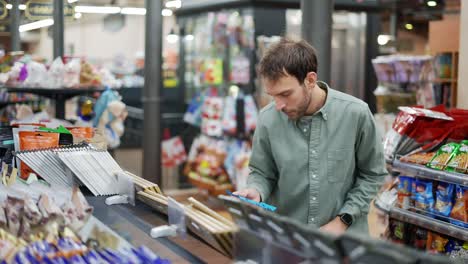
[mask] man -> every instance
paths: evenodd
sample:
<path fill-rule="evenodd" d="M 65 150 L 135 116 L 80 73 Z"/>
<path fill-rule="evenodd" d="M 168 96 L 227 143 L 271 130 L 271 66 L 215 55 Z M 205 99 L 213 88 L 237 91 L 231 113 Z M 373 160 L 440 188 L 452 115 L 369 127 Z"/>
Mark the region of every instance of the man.
<path fill-rule="evenodd" d="M 349 230 L 368 233 L 367 216 L 370 201 L 375 195 L 386 174 L 382 145 L 371 113 L 366 103 L 358 99 L 330 88 L 326 83 L 318 81 L 317 73 L 317 60 L 314 48 L 304 41 L 295 41 L 284 39 L 269 49 L 259 64 L 259 75 L 263 81 L 266 92 L 274 98 L 273 102 L 260 111 L 258 124 L 253 140 L 253 151 L 249 166 L 251 171 L 248 180 L 247 188 L 238 192 L 238 194 L 257 201 L 267 201 L 277 206 L 279 213 L 337 235 Z"/>

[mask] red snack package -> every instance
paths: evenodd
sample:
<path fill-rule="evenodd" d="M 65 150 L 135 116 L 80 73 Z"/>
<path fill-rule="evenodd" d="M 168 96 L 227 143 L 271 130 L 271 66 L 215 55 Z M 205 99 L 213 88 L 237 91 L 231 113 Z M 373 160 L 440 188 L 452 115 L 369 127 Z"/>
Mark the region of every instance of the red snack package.
<path fill-rule="evenodd" d="M 59 147 L 59 139 L 60 133 L 33 132 L 35 131 L 19 131 L 19 142 L 20 150 L 28 150 L 46 148 L 55 147 Z M 25 180 L 28 178 L 30 173 L 35 173 L 32 169 L 23 162 L 21 162 L 21 166 L 20 173 L 21 178 Z"/>

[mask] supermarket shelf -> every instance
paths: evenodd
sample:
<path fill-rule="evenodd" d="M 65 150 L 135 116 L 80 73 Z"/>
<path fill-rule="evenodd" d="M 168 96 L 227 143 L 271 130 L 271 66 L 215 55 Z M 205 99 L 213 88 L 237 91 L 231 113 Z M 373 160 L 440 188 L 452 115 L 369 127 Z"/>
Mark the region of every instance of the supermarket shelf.
<path fill-rule="evenodd" d="M 459 239 L 464 241 L 468 241 L 468 229 L 445 222 L 420 214 L 399 208 L 393 207 L 390 210 L 389 215 L 390 217 L 401 221 L 419 226 L 435 232 L 436 232 Z"/>
<path fill-rule="evenodd" d="M 465 186 L 468 186 L 468 175 L 463 174 L 454 172 L 441 171 L 432 169 L 425 166 L 410 163 L 402 162 L 396 159 L 393 163 L 393 169 L 399 171 L 403 174 L 406 174 L 407 176 L 411 176 L 423 178 L 433 180 L 437 180 L 450 183 L 457 184 Z"/>
<path fill-rule="evenodd" d="M 0 104 L 0 109 L 5 107 L 9 105 L 22 104 L 37 103 L 42 101 L 40 100 L 20 100 L 16 101 L 1 101 Z"/>
<path fill-rule="evenodd" d="M 95 92 L 101 92 L 105 91 L 105 87 L 100 87 L 78 88 L 60 88 L 56 89 L 52 88 L 47 88 L 25 87 L 5 87 L 9 93 L 29 93 L 34 94 L 53 99 L 56 99 L 59 94 L 60 97 L 68 99 L 76 96 L 81 95 L 87 94 Z"/>
<path fill-rule="evenodd" d="M 106 89 L 103 87 L 97 87 L 75 88 L 56 88 L 24 87 L 0 87 L 6 89 L 10 93 L 29 93 L 37 95 L 51 99 L 55 101 L 55 112 L 57 118 L 61 119 L 65 119 L 65 101 L 72 98 L 76 96 L 92 94 L 96 92 L 104 92 Z"/>
<path fill-rule="evenodd" d="M 444 83 L 457 82 L 457 79 L 455 78 L 438 78 L 434 79 L 434 82 L 437 83 Z"/>
<path fill-rule="evenodd" d="M 231 263 L 230 259 L 223 255 L 207 244 L 199 239 L 196 235 L 189 232 L 185 239 L 180 237 L 169 237 L 151 238 L 150 233 L 151 229 L 155 227 L 168 224 L 168 217 L 164 215 L 145 204 L 137 201 L 135 207 L 128 204 L 122 204 L 109 206 L 105 204 L 106 197 L 95 197 L 86 191 L 84 191 L 85 196 L 90 205 L 94 207 L 93 215 L 100 221 L 115 232 L 119 236 L 126 240 L 131 244 L 137 246 L 144 245 L 160 256 L 168 259 L 175 263 Z"/>

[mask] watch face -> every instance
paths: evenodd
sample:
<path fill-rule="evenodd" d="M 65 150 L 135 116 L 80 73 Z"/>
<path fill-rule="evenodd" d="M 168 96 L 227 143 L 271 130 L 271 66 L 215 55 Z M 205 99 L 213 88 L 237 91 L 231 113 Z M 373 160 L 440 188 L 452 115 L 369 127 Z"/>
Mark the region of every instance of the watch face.
<path fill-rule="evenodd" d="M 348 214 L 344 214 L 340 216 L 341 219 L 343 223 L 344 223 L 349 226 L 352 224 L 352 216 Z"/>

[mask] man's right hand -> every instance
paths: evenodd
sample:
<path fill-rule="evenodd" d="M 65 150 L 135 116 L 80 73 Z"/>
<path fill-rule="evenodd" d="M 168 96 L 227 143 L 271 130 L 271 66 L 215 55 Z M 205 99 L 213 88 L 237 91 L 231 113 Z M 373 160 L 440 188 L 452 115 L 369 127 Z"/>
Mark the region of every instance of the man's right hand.
<path fill-rule="evenodd" d="M 259 192 L 255 189 L 251 188 L 247 188 L 233 193 L 233 194 L 245 197 L 246 198 L 253 200 L 257 202 L 259 202 L 261 201 L 261 197 Z"/>

